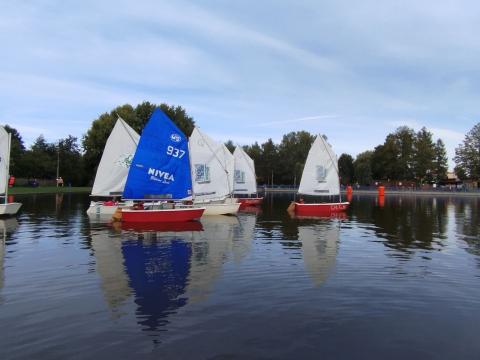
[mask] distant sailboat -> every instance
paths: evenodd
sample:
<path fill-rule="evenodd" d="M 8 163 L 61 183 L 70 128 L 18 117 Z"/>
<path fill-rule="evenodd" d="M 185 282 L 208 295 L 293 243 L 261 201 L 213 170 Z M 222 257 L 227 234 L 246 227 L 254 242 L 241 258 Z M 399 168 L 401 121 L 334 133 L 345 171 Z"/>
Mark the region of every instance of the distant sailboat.
<path fill-rule="evenodd" d="M 21 207 L 21 203 L 14 202 L 8 203 L 8 191 L 9 169 L 10 160 L 11 138 L 11 134 L 6 131 L 4 127 L 0 126 L 0 194 L 3 194 L 4 198 L 4 202 L 0 204 L 0 215 L 15 215 Z"/>
<path fill-rule="evenodd" d="M 188 142 L 187 138 L 167 116 L 163 111 L 157 108 L 152 114 L 148 122 L 144 128 L 129 170 L 123 194 L 123 199 L 143 201 L 131 208 L 123 208 L 121 214 L 122 221 L 127 222 L 145 223 L 160 222 L 179 222 L 195 220 L 201 217 L 206 208 L 192 208 L 179 202 L 192 199 L 192 185 L 190 169 Z"/>
<path fill-rule="evenodd" d="M 194 196 L 194 204 L 206 208 L 204 215 L 214 215 L 237 214 L 240 204 L 230 197 L 233 191 L 234 158 L 224 144 L 218 143 L 202 132 L 197 127 L 193 131 L 189 141 L 191 166 Z"/>
<path fill-rule="evenodd" d="M 122 195 L 131 162 L 139 141 L 140 137 L 123 119 L 119 118 L 108 138 L 98 167 L 93 186 L 91 196 L 108 198 L 109 201 L 100 201 L 96 202 L 92 201 L 87 211 L 88 215 L 112 215 L 118 207 L 133 205 L 133 202 L 124 203 L 120 203 L 110 200 L 113 197 Z"/>
<path fill-rule="evenodd" d="M 234 194 L 248 195 L 250 197 L 240 197 L 238 200 L 242 206 L 253 206 L 261 204 L 263 200 L 263 197 L 258 197 L 255 168 L 253 159 L 238 145 L 233 153 L 235 166 L 234 167 Z M 255 197 L 250 196 L 255 193 Z"/>
<path fill-rule="evenodd" d="M 338 160 L 330 145 L 326 141 L 322 135 L 318 135 L 315 140 L 309 152 L 303 172 L 298 192 L 300 194 L 318 196 L 339 196 L 339 202 L 312 203 L 294 202 L 289 209 L 293 206 L 296 216 L 323 216 L 347 210 L 349 203 L 341 201 L 338 165 Z"/>

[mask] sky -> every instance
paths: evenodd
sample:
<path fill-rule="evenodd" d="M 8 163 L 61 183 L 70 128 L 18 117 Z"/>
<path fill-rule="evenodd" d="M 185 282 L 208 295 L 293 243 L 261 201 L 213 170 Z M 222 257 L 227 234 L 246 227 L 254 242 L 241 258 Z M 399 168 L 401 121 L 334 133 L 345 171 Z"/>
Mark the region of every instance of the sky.
<path fill-rule="evenodd" d="M 217 140 L 231 140 L 240 145 L 265 142 L 269 137 L 278 143 L 286 132 L 302 130 L 325 134 L 337 154 L 348 153 L 354 156 L 383 142 L 386 135 L 403 124 L 418 130 L 424 126 L 445 142 L 450 159 L 468 131 L 479 121 L 480 57 L 480 3 L 473 1 L 357 1 L 246 0 L 238 1 L 84 0 L 80 1 L 62 0 L 11 1 L 1 0 L 0 8 L 0 123 L 16 127 L 28 146 L 42 133 L 51 142 L 70 134 L 81 138 L 99 115 L 125 103 L 135 105 L 144 101 L 181 105 L 203 130 Z"/>

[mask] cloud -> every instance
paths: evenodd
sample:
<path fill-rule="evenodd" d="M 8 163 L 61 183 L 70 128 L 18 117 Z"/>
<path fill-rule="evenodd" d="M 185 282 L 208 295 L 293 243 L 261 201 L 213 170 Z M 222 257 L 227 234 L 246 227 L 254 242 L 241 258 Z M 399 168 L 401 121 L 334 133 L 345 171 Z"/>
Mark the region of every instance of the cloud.
<path fill-rule="evenodd" d="M 15 2 L 4 4 L 0 13 L 0 39 L 3 51 L 0 60 L 0 120 L 33 129 L 50 131 L 53 137 L 68 133 L 80 137 L 98 115 L 124 103 L 136 104 L 145 100 L 182 105 L 198 124 L 208 131 L 244 143 L 250 140 L 280 139 L 288 131 L 304 129 L 313 133 L 325 133 L 336 150 L 353 154 L 372 148 L 383 141 L 388 132 L 403 124 L 418 130 L 423 123 L 438 137 L 444 138 L 450 156 L 455 147 L 479 117 L 480 73 L 480 5 L 472 1 L 445 1 L 440 4 L 432 0 L 403 2 L 367 0 L 358 4 L 343 0 L 316 2 L 272 1 L 216 2 L 138 0 L 64 2 L 52 0 L 47 2 Z M 327 114 L 305 117 L 304 114 Z"/>
<path fill-rule="evenodd" d="M 252 127 L 260 127 L 275 126 L 285 124 L 295 124 L 303 122 L 316 120 L 331 119 L 335 119 L 340 117 L 336 115 L 315 115 L 317 116 L 312 116 L 293 119 L 285 120 L 274 121 L 259 123 L 253 124 L 249 126 Z"/>

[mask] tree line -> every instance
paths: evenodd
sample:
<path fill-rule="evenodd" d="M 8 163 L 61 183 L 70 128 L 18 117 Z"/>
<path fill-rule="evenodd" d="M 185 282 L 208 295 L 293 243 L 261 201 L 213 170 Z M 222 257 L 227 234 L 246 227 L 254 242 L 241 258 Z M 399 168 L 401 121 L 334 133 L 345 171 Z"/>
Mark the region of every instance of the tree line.
<path fill-rule="evenodd" d="M 196 123 L 183 107 L 144 102 L 134 107 L 128 104 L 117 107 L 110 112 L 104 113 L 94 120 L 82 140 L 70 135 L 55 142 L 47 142 L 43 135 L 39 136 L 27 150 L 19 131 L 6 125 L 6 131 L 12 134 L 10 173 L 19 178 L 55 179 L 59 163 L 59 172 L 66 184 L 70 183 L 74 186 L 91 185 L 107 139 L 118 117 L 122 118 L 136 131 L 140 134 L 155 107 L 160 107 L 186 135 L 190 136 Z M 370 184 L 375 181 L 413 181 L 417 183 L 438 182 L 446 178 L 448 166 L 445 145 L 441 139 L 434 140 L 431 132 L 424 128 L 417 132 L 403 125 L 385 137 L 385 141 L 371 150 L 360 153 L 355 158 L 348 154 L 340 154 L 338 167 L 342 184 Z M 243 145 L 244 149 L 255 162 L 258 184 L 273 184 L 298 185 L 309 150 L 316 136 L 306 131 L 296 131 L 284 135 L 278 144 L 271 139 L 259 144 Z M 461 178 L 476 179 L 480 178 L 480 124 L 477 124 L 466 136 L 464 141 L 456 150 L 455 161 L 457 165 L 455 170 Z M 230 139 L 224 144 L 233 152 L 235 145 Z"/>

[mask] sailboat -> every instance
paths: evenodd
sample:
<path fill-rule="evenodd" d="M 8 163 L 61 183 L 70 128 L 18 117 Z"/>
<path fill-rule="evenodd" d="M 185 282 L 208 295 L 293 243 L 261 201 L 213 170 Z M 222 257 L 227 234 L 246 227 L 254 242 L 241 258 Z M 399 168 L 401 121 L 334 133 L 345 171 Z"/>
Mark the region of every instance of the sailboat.
<path fill-rule="evenodd" d="M 349 202 L 341 202 L 339 175 L 337 158 L 331 147 L 322 135 L 318 135 L 315 140 L 308 154 L 301 180 L 298 192 L 300 194 L 319 196 L 339 196 L 339 202 L 313 203 L 294 202 L 291 206 L 294 207 L 295 214 L 298 216 L 323 216 L 347 210 Z"/>
<path fill-rule="evenodd" d="M 237 146 L 233 154 L 234 158 L 234 194 L 250 195 L 247 197 L 241 197 L 237 199 L 241 204 L 242 207 L 249 206 L 253 206 L 261 204 L 263 200 L 263 197 L 258 197 L 255 168 L 253 159 L 239 146 Z M 255 198 L 250 196 L 255 193 Z"/>
<path fill-rule="evenodd" d="M 112 215 L 118 207 L 132 206 L 134 202 L 116 202 L 109 199 L 116 196 L 120 197 L 122 195 L 131 162 L 139 141 L 140 136 L 122 119 L 119 117 L 107 140 L 96 174 L 92 190 L 91 196 L 108 198 L 109 200 L 103 201 L 91 202 L 86 214 L 93 215 Z"/>
<path fill-rule="evenodd" d="M 194 205 L 201 206 L 206 208 L 204 215 L 215 215 L 236 214 L 240 206 L 231 196 L 233 189 L 234 160 L 233 156 L 224 144 L 218 143 L 195 127 L 189 140 L 194 198 Z"/>
<path fill-rule="evenodd" d="M 157 108 L 152 114 L 143 131 L 131 164 L 123 193 L 123 199 L 142 201 L 129 208 L 123 208 L 121 212 L 122 221 L 139 223 L 192 221 L 201 217 L 206 208 L 194 208 L 180 202 L 192 200 L 192 185 L 190 169 L 188 142 L 187 138 L 167 116 L 163 111 Z"/>
<path fill-rule="evenodd" d="M 0 215 L 15 215 L 21 207 L 21 203 L 14 202 L 8 203 L 8 190 L 9 168 L 10 159 L 11 139 L 11 134 L 6 131 L 4 127 L 0 126 L 0 194 L 4 194 L 4 202 L 0 204 Z"/>

